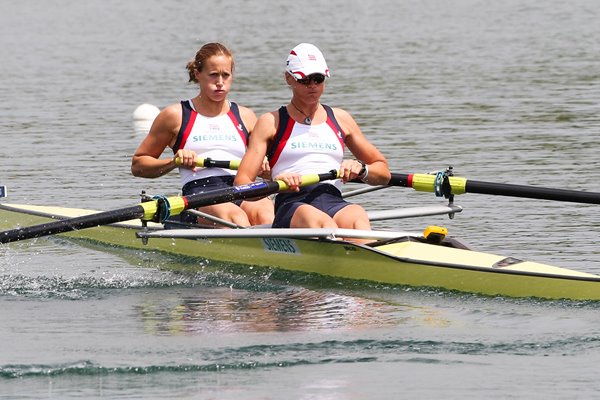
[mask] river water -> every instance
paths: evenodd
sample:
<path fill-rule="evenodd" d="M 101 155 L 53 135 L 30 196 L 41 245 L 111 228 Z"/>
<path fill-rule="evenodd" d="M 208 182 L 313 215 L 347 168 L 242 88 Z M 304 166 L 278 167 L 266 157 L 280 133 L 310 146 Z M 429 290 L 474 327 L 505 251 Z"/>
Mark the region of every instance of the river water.
<path fill-rule="evenodd" d="M 392 171 L 404 173 L 437 171 L 452 165 L 456 174 L 475 180 L 600 191 L 600 4 L 594 0 L 557 1 L 411 0 L 301 2 L 216 0 L 212 2 L 117 0 L 27 0 L 0 3 L 0 88 L 0 183 L 9 186 L 9 201 L 103 209 L 136 205 L 140 191 L 174 195 L 179 187 L 176 173 L 153 181 L 130 176 L 130 158 L 143 136 L 133 125 L 132 112 L 142 102 L 163 106 L 195 95 L 196 87 L 186 83 L 185 63 L 207 41 L 224 41 L 236 54 L 236 80 L 230 98 L 262 114 L 283 104 L 290 94 L 283 81 L 283 63 L 290 48 L 305 40 L 322 48 L 332 73 L 322 102 L 350 110 L 368 137 L 387 155 Z M 343 283 L 206 262 L 198 274 L 174 272 L 173 267 L 189 267 L 192 261 L 157 254 L 84 246 L 55 237 L 0 246 L 0 399 L 74 399 L 262 399 L 523 398 L 566 399 L 595 397 L 600 389 L 600 308 L 597 303 L 512 299 L 373 285 Z M 470 194 L 455 199 L 466 209 L 453 220 L 439 217 L 378 223 L 377 227 L 419 230 L 430 224 L 443 225 L 474 248 L 600 274 L 599 230 L 600 212 L 597 206 Z M 396 187 L 354 198 L 369 209 L 444 203 L 433 195 Z"/>

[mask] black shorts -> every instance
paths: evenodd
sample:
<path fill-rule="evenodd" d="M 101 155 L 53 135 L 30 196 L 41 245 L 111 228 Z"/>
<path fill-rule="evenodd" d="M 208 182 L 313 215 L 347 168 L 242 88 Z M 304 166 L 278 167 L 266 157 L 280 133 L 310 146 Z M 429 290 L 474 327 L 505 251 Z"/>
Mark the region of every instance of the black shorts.
<path fill-rule="evenodd" d="M 326 183 L 318 183 L 320 184 L 311 185 L 301 188 L 299 192 L 291 192 L 279 193 L 275 199 L 275 216 L 272 226 L 275 228 L 289 228 L 293 216 L 298 207 L 304 204 L 308 204 L 324 212 L 328 215 L 333 218 L 336 213 L 345 207 L 351 204 L 343 199 L 340 191 L 333 185 Z"/>
<path fill-rule="evenodd" d="M 183 186 L 182 191 L 183 196 L 185 196 L 207 192 L 214 190 L 222 189 L 232 187 L 235 176 L 233 175 L 225 175 L 223 176 L 213 176 L 211 177 L 198 179 L 187 183 Z M 181 214 L 181 222 L 195 223 L 197 218 L 197 217 L 185 212 Z M 239 206 L 240 206 L 243 200 L 237 200 L 231 202 Z"/>

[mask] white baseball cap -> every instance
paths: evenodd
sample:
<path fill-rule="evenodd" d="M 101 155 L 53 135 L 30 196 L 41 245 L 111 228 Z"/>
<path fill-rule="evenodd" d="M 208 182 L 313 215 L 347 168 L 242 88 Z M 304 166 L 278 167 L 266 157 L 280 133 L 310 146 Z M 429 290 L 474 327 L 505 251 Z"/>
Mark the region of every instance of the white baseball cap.
<path fill-rule="evenodd" d="M 312 74 L 321 74 L 327 77 L 331 76 L 322 52 L 317 47 L 312 44 L 306 43 L 301 43 L 292 49 L 287 59 L 286 66 L 286 71 L 291 74 L 297 79 L 302 79 Z"/>

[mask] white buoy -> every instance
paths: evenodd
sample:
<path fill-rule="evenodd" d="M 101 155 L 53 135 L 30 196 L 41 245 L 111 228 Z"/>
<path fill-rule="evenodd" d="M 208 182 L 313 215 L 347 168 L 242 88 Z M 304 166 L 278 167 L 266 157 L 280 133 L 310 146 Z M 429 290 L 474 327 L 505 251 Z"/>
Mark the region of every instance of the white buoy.
<path fill-rule="evenodd" d="M 153 121 L 160 112 L 159 108 L 155 106 L 150 104 L 145 103 L 138 106 L 135 110 L 133 114 L 133 120 L 151 120 Z"/>
<path fill-rule="evenodd" d="M 155 118 L 159 114 L 160 110 L 157 106 L 145 103 L 140 105 L 134 110 L 133 114 L 134 128 L 137 134 L 142 135 L 146 135 L 149 131 Z"/>

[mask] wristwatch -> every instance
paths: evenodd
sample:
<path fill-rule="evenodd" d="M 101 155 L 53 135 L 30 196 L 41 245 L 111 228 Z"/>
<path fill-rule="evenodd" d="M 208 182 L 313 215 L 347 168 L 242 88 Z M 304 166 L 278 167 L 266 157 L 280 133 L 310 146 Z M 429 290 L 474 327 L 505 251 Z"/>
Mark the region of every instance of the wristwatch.
<path fill-rule="evenodd" d="M 365 162 L 361 160 L 355 160 L 357 161 L 363 166 L 358 174 L 358 178 L 362 180 L 367 170 L 367 167 Z"/>

